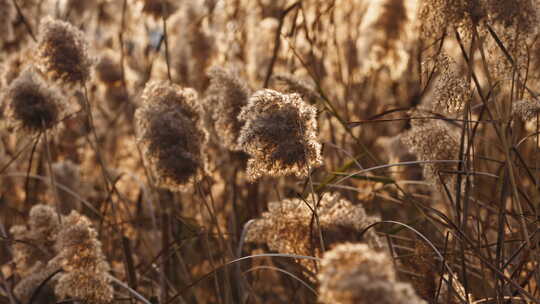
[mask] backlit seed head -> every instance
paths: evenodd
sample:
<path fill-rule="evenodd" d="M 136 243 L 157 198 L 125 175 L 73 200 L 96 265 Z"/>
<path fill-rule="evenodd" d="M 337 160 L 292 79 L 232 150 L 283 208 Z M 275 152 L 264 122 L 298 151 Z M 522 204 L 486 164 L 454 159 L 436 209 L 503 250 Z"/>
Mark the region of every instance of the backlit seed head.
<path fill-rule="evenodd" d="M 402 141 L 408 148 L 410 152 L 415 154 L 420 161 L 450 161 L 448 162 L 438 162 L 422 164 L 424 174 L 424 178 L 435 186 L 441 182 L 452 188 L 455 181 L 455 174 L 448 171 L 456 171 L 458 167 L 457 162 L 451 162 L 459 159 L 459 151 L 460 147 L 458 138 L 450 128 L 444 121 L 421 119 L 415 121 L 410 130 L 402 135 Z"/>
<path fill-rule="evenodd" d="M 40 69 L 54 80 L 58 80 L 66 84 L 72 84 L 83 83 L 90 78 L 90 73 L 93 62 L 88 53 L 88 45 L 82 32 L 69 23 L 46 16 L 40 25 L 37 54 L 39 66 Z"/>
<path fill-rule="evenodd" d="M 35 133 L 47 130 L 53 128 L 59 121 L 65 109 L 66 104 L 63 96 L 55 89 L 44 81 L 40 75 L 32 68 L 28 68 L 15 79 L 8 88 L 4 98 L 7 103 L 7 111 L 10 118 L 15 127 L 30 133 Z"/>
<path fill-rule="evenodd" d="M 319 302 L 327 304 L 366 304 L 371 303 L 392 304 L 396 303 L 403 304 L 425 304 L 426 302 L 419 298 L 410 284 L 397 281 L 392 261 L 386 253 L 373 250 L 364 244 L 342 243 L 324 254 L 318 275 L 319 283 Z"/>
<path fill-rule="evenodd" d="M 63 271 L 55 287 L 55 292 L 61 299 L 72 298 L 83 300 L 86 303 L 93 303 L 98 304 L 111 302 L 113 298 L 113 290 L 108 273 L 110 267 L 102 252 L 101 243 L 97 237 L 97 233 L 94 229 L 89 219 L 73 210 L 71 214 L 63 218 L 62 225 L 57 238 L 55 246 L 58 254 L 49 264 L 61 266 Z"/>
<path fill-rule="evenodd" d="M 247 105 L 250 94 L 250 89 L 246 83 L 231 71 L 225 69 L 220 67 L 214 67 L 209 71 L 210 85 L 207 92 L 206 107 L 212 111 L 212 118 L 214 122 L 214 129 L 218 136 L 222 141 L 223 146 L 233 151 L 242 150 L 238 143 L 238 138 L 244 122 L 239 120 L 238 116 L 245 105 Z"/>
<path fill-rule="evenodd" d="M 137 129 L 137 138 L 142 147 L 143 154 L 156 175 L 158 185 L 174 191 L 186 190 L 192 183 L 202 178 L 206 171 L 206 159 L 203 148 L 207 140 L 207 134 L 202 128 L 202 124 L 196 103 L 197 97 L 196 92 L 188 88 L 183 88 L 163 82 L 154 82 L 147 85 L 142 95 L 143 105 L 136 111 L 135 118 Z"/>
<path fill-rule="evenodd" d="M 283 94 L 273 90 L 266 89 L 258 91 L 249 99 L 249 103 L 242 110 L 238 117 L 245 123 L 240 132 L 238 143 L 250 157 L 247 170 L 250 179 L 254 180 L 264 175 L 279 176 L 294 174 L 299 177 L 307 177 L 310 169 L 322 164 L 321 153 L 321 146 L 317 139 L 316 108 L 305 103 L 298 94 Z"/>

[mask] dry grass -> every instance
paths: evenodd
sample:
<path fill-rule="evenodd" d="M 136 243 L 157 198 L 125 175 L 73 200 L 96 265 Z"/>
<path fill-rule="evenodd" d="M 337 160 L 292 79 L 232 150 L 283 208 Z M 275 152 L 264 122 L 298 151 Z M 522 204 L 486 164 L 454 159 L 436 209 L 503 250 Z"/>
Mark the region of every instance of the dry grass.
<path fill-rule="evenodd" d="M 540 303 L 539 205 L 540 199 L 540 57 L 540 0 L 299 0 L 124 0 L 108 1 L 0 0 L 0 304 L 65 303 L 323 303 L 327 304 L 372 303 Z"/>

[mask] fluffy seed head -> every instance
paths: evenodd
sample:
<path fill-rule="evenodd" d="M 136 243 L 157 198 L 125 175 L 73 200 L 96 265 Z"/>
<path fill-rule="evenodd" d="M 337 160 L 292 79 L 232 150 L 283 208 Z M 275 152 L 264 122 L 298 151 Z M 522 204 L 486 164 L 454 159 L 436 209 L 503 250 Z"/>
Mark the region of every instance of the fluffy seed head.
<path fill-rule="evenodd" d="M 13 248 L 13 254 L 19 276 L 25 277 L 33 272 L 32 269 L 35 269 L 37 263 L 47 264 L 48 260 L 54 255 L 53 246 L 59 227 L 57 214 L 52 207 L 45 205 L 35 205 L 30 211 L 28 223 L 29 227 L 23 226 L 15 226 L 11 227 L 10 232 L 16 240 L 23 241 L 14 243 Z"/>
<path fill-rule="evenodd" d="M 33 68 L 29 68 L 21 73 L 18 78 L 14 80 L 8 88 L 6 94 L 7 110 L 13 124 L 18 128 L 31 133 L 35 133 L 53 128 L 59 120 L 61 115 L 64 111 L 65 105 L 65 101 L 59 92 L 46 83 Z"/>
<path fill-rule="evenodd" d="M 144 155 L 157 177 L 157 184 L 174 191 L 184 190 L 191 184 L 202 177 L 205 172 L 205 156 L 203 152 L 203 147 L 207 140 L 207 134 L 202 128 L 202 123 L 196 105 L 196 92 L 191 89 L 168 84 L 164 82 L 153 82 L 148 84 L 144 90 L 142 97 L 144 105 L 136 111 L 135 117 L 137 128 L 137 138 L 142 147 Z"/>
<path fill-rule="evenodd" d="M 450 128 L 445 122 L 438 120 L 419 120 L 413 122 L 411 130 L 404 134 L 402 138 L 403 143 L 408 147 L 410 152 L 415 154 L 420 161 L 459 160 L 459 141 Z M 443 183 L 447 184 L 450 183 L 450 188 L 456 175 L 442 171 L 453 171 L 457 170 L 457 163 L 444 163 L 427 163 L 422 165 L 425 179 L 434 185 L 438 184 L 440 175 Z"/>
<path fill-rule="evenodd" d="M 109 270 L 109 266 L 102 252 L 100 241 L 97 238 L 97 232 L 92 228 L 90 220 L 73 210 L 71 214 L 63 218 L 62 226 L 58 235 L 55 246 L 58 254 L 49 264 L 61 266 L 63 271 L 55 287 L 55 293 L 62 299 L 69 298 L 73 298 L 82 300 L 86 303 L 110 303 L 113 298 L 113 288 L 107 274 Z"/>
<path fill-rule="evenodd" d="M 268 204 L 268 211 L 263 213 L 262 217 L 256 220 L 248 226 L 246 241 L 250 242 L 267 244 L 271 250 L 283 253 L 321 256 L 321 251 L 318 230 L 312 210 L 313 204 L 299 199 L 286 199 Z M 323 196 L 317 208 L 317 212 L 325 243 L 329 245 L 345 241 L 359 241 L 352 236 L 378 220 L 379 218 L 368 216 L 361 205 L 355 205 L 343 198 L 337 193 L 328 193 Z M 380 249 L 384 246 L 373 229 L 369 229 L 362 238 L 375 248 Z M 300 263 L 309 269 L 313 269 L 313 263 L 302 259 Z M 311 204 L 311 207 L 306 204 Z"/>
<path fill-rule="evenodd" d="M 82 83 L 89 79 L 90 75 L 91 67 L 93 63 L 88 53 L 88 45 L 84 37 L 82 32 L 69 23 L 51 18 L 47 17 L 40 23 L 37 55 L 40 69 L 54 80 L 59 80 L 66 84 L 73 84 Z"/>
<path fill-rule="evenodd" d="M 442 54 L 435 60 L 436 68 L 439 72 L 439 76 L 436 80 L 434 90 L 434 97 L 432 101 L 434 110 L 449 114 L 461 112 L 472 97 L 472 91 L 469 83 L 464 77 L 460 77 L 457 70 L 457 65 L 451 58 L 444 54 Z"/>
<path fill-rule="evenodd" d="M 250 179 L 254 180 L 263 175 L 278 176 L 294 174 L 299 177 L 306 177 L 309 173 L 309 169 L 321 165 L 321 146 L 317 139 L 316 108 L 305 103 L 298 94 L 283 94 L 273 90 L 266 89 L 256 92 L 249 100 L 248 104 L 242 110 L 238 117 L 245 122 L 240 132 L 238 143 L 251 157 L 248 161 L 247 170 Z"/>
<path fill-rule="evenodd" d="M 241 110 L 248 102 L 250 90 L 246 83 L 235 74 L 233 72 L 220 67 L 213 67 L 208 73 L 210 80 L 206 101 L 206 105 L 212 112 L 212 118 L 214 122 L 214 128 L 217 135 L 222 141 L 223 146 L 231 150 L 236 151 L 242 149 L 238 145 L 239 134 L 244 122 L 238 119 Z"/>
<path fill-rule="evenodd" d="M 407 304 L 426 303 L 418 297 L 410 285 L 396 281 L 396 274 L 391 260 L 386 253 L 375 251 L 364 244 L 358 244 L 344 243 L 325 253 L 321 263 L 321 268 L 318 274 L 319 284 L 319 301 L 328 304 L 351 304 L 356 303 L 360 304 L 375 303 L 388 304 L 392 303 Z"/>
<path fill-rule="evenodd" d="M 524 100 L 518 101 L 513 103 L 512 108 L 512 114 L 520 119 L 525 122 L 532 121 L 537 119 L 540 112 L 540 101 L 535 99 L 531 100 Z"/>

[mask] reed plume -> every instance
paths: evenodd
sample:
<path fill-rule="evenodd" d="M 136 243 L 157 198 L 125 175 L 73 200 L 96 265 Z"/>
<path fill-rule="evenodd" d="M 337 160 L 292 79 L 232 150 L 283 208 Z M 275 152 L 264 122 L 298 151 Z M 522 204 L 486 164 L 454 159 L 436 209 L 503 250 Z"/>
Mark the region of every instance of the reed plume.
<path fill-rule="evenodd" d="M 320 283 L 319 288 L 319 302 L 330 304 L 366 304 L 370 303 L 393 304 L 425 304 L 426 302 L 419 298 L 409 283 L 397 281 L 391 258 L 384 252 L 378 252 L 363 244 L 344 243 L 325 253 L 321 262 L 321 267 L 318 277 Z"/>
<path fill-rule="evenodd" d="M 66 107 L 66 103 L 63 97 L 54 87 L 46 83 L 34 68 L 30 67 L 20 74 L 11 84 L 7 89 L 5 96 L 7 103 L 7 109 L 8 115 L 15 128 L 20 129 L 29 133 L 36 133 L 51 129 L 58 123 Z"/>
<path fill-rule="evenodd" d="M 57 80 L 65 84 L 71 85 L 85 82 L 90 78 L 90 74 L 93 61 L 88 52 L 88 44 L 82 32 L 69 23 L 60 20 L 54 19 L 48 16 L 43 19 L 39 28 L 39 35 L 37 53 L 38 67 L 53 80 Z"/>
<path fill-rule="evenodd" d="M 58 253 L 56 257 L 49 263 L 61 267 L 63 270 L 55 287 L 55 292 L 60 299 L 64 299 L 68 298 L 81 300 L 87 303 L 95 304 L 108 303 L 112 302 L 113 296 L 113 288 L 108 276 L 109 266 L 102 252 L 101 243 L 97 238 L 97 233 L 92 226 L 90 220 L 73 210 L 69 215 L 63 218 L 61 227 L 56 240 L 55 247 Z"/>
<path fill-rule="evenodd" d="M 202 178 L 206 170 L 206 157 L 203 150 L 207 139 L 207 132 L 203 129 L 197 102 L 197 95 L 194 90 L 173 85 L 163 82 L 150 82 L 145 88 L 142 95 L 143 105 L 135 112 L 135 121 L 137 128 L 137 138 L 142 147 L 143 154 L 156 175 L 158 185 L 174 191 L 186 190 L 192 183 Z"/>
<path fill-rule="evenodd" d="M 247 170 L 250 179 L 254 180 L 264 175 L 275 176 L 282 176 L 294 174 L 298 177 L 307 177 L 310 169 L 322 164 L 321 155 L 321 146 L 317 139 L 316 108 L 305 103 L 298 94 L 283 94 L 273 90 L 266 89 L 257 92 L 251 96 L 248 103 L 237 117 L 245 123 L 240 132 L 238 143 L 251 157 L 248 161 Z"/>
<path fill-rule="evenodd" d="M 212 114 L 213 123 L 216 134 L 220 139 L 223 146 L 230 150 L 235 151 L 241 150 L 242 147 L 238 145 L 238 139 L 240 135 L 240 131 L 244 123 L 238 119 L 241 109 L 247 104 L 251 92 L 247 84 L 237 75 L 232 71 L 219 67 L 213 67 L 208 73 L 210 80 L 210 85 L 207 91 L 206 103 L 205 105 Z"/>

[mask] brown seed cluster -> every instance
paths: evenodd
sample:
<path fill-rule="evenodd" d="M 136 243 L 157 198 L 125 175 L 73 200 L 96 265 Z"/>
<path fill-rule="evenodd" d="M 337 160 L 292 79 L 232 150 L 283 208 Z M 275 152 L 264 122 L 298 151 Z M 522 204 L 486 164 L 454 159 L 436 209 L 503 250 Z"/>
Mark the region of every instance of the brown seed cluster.
<path fill-rule="evenodd" d="M 325 247 L 329 247 L 333 244 L 345 241 L 361 241 L 357 238 L 360 231 L 379 220 L 375 217 L 368 216 L 361 205 L 355 205 L 343 198 L 337 193 L 325 193 L 316 206 L 310 201 L 305 201 L 298 198 L 272 202 L 268 203 L 268 211 L 263 213 L 261 218 L 255 220 L 248 227 L 246 238 L 247 242 L 266 244 L 271 250 L 281 253 L 294 254 L 310 256 L 322 256 L 319 234 L 319 225 L 322 232 Z M 381 250 L 384 246 L 374 230 L 370 229 L 364 234 L 363 239 L 373 247 Z M 313 270 L 313 265 L 312 261 L 302 260 L 299 262 L 308 269 Z M 318 223 L 312 210 L 317 210 Z"/>
<path fill-rule="evenodd" d="M 37 57 L 40 69 L 54 80 L 58 80 L 66 84 L 72 85 L 86 82 L 90 77 L 90 73 L 93 62 L 88 53 L 88 45 L 82 32 L 69 23 L 46 16 L 40 25 L 39 32 L 39 37 L 37 53 Z"/>
<path fill-rule="evenodd" d="M 113 289 L 110 280 L 108 276 L 109 266 L 102 252 L 101 244 L 97 238 L 97 232 L 93 229 L 90 220 L 75 211 L 63 218 L 62 226 L 57 238 L 55 246 L 58 254 L 51 263 L 61 266 L 64 271 L 61 275 L 55 287 L 55 292 L 61 299 L 72 298 L 84 300 L 87 303 L 110 303 L 113 298 Z"/>
<path fill-rule="evenodd" d="M 450 128 L 444 121 L 436 120 L 429 120 L 415 120 L 410 130 L 402 135 L 402 141 L 408 148 L 410 152 L 415 154 L 420 161 L 454 161 L 459 160 L 459 150 L 460 148 L 459 141 Z M 431 184 L 436 185 L 440 182 L 447 185 L 448 189 L 453 189 L 455 176 L 451 171 L 456 171 L 458 167 L 457 162 L 435 162 L 422 164 L 424 177 Z"/>
<path fill-rule="evenodd" d="M 419 298 L 410 284 L 401 282 L 396 279 L 396 275 L 391 258 L 384 252 L 378 252 L 363 244 L 344 243 L 325 253 L 321 262 L 321 268 L 318 274 L 319 284 L 319 302 L 329 304 L 366 304 L 370 303 L 393 304 L 425 304 L 426 302 Z"/>
<path fill-rule="evenodd" d="M 56 89 L 45 82 L 35 69 L 30 67 L 20 74 L 11 84 L 8 88 L 5 96 L 7 103 L 7 111 L 10 118 L 15 127 L 24 131 L 31 133 L 36 133 L 53 128 L 59 121 L 65 109 L 65 101 L 63 97 Z"/>
<path fill-rule="evenodd" d="M 306 177 L 312 168 L 319 166 L 322 162 L 321 157 L 321 146 L 317 139 L 316 108 L 305 103 L 298 94 L 283 94 L 273 90 L 265 89 L 257 92 L 251 96 L 248 104 L 242 110 L 238 117 L 245 122 L 241 130 L 238 143 L 251 157 L 248 162 L 247 171 L 250 179 L 254 180 L 264 175 L 279 176 L 294 174 L 299 177 Z"/>
<path fill-rule="evenodd" d="M 223 146 L 230 150 L 235 151 L 242 150 L 238 143 L 239 134 L 244 122 L 238 119 L 241 109 L 247 104 L 251 92 L 247 84 L 237 75 L 232 71 L 219 67 L 214 67 L 209 71 L 210 85 L 207 91 L 207 96 L 205 106 L 211 111 L 214 129 Z"/>
<path fill-rule="evenodd" d="M 435 111 L 443 113 L 453 114 L 462 112 L 466 104 L 472 99 L 472 92 L 470 84 L 464 77 L 460 76 L 457 70 L 457 65 L 453 59 L 442 53 L 435 61 L 436 68 L 439 74 L 435 81 L 434 92 L 432 103 Z"/>
<path fill-rule="evenodd" d="M 52 207 L 44 205 L 36 205 L 31 209 L 28 221 L 29 227 L 20 225 L 11 227 L 10 232 L 16 241 L 12 248 L 13 249 L 14 261 L 16 265 L 17 273 L 23 277 L 35 272 L 36 264 L 40 262 L 43 267 L 54 255 L 53 247 L 59 228 L 58 216 Z"/>
<path fill-rule="evenodd" d="M 537 120 L 540 113 L 540 102 L 536 99 L 531 100 L 522 100 L 514 102 L 512 106 L 512 114 L 516 117 L 520 118 L 522 121 L 527 122 Z"/>
<path fill-rule="evenodd" d="M 197 103 L 197 95 L 194 90 L 163 82 L 150 82 L 145 88 L 142 96 L 143 104 L 136 112 L 135 117 L 137 128 L 137 138 L 142 147 L 143 153 L 148 163 L 155 173 L 157 180 L 157 185 L 175 191 L 185 190 L 194 182 L 202 178 L 206 170 L 206 163 L 203 149 L 207 139 L 207 133 L 203 130 Z"/>

